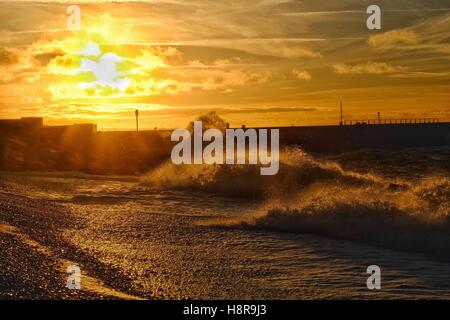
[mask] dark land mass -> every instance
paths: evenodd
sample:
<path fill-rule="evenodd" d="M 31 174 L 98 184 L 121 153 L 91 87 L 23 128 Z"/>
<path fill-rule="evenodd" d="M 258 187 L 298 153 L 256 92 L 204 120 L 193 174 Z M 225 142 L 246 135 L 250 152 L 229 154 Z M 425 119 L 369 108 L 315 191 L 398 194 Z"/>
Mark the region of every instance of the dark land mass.
<path fill-rule="evenodd" d="M 23 118 L 19 120 L 0 120 L 0 170 L 9 171 L 75 171 L 93 174 L 139 175 L 148 171 L 168 159 L 174 142 L 170 141 L 171 131 L 155 130 L 135 132 L 131 131 L 115 132 L 97 132 L 95 125 L 89 124 L 66 126 L 43 126 L 43 118 Z M 330 154 L 365 149 L 378 149 L 395 150 L 403 148 L 437 146 L 450 146 L 450 123 L 416 123 L 412 121 L 404 123 L 361 124 L 330 126 L 280 127 L 280 147 L 297 146 L 308 152 L 322 154 Z"/>

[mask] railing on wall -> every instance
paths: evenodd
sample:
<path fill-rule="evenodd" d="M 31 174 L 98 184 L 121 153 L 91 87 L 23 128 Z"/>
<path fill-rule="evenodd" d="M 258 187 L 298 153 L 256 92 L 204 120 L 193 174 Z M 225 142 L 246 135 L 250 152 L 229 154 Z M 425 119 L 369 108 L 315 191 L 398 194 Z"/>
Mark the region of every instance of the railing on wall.
<path fill-rule="evenodd" d="M 439 123 L 439 118 L 418 118 L 416 119 L 377 119 L 355 120 L 344 120 L 342 124 L 343 125 L 384 125 L 407 124 L 434 124 Z"/>

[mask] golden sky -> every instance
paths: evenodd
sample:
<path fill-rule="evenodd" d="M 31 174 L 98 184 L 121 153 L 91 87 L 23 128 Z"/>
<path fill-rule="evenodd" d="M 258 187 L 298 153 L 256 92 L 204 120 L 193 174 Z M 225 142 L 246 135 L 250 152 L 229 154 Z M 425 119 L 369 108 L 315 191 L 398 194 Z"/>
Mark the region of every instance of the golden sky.
<path fill-rule="evenodd" d="M 81 11 L 81 30 L 67 30 L 67 1 L 0 1 L 0 118 L 15 118 L 25 116 L 43 116 L 47 124 L 96 122 L 101 130 L 134 128 L 134 108 L 141 111 L 141 128 L 166 128 L 185 127 L 190 120 L 203 113 L 214 110 L 233 125 L 245 124 L 266 126 L 324 124 L 336 124 L 339 120 L 339 101 L 343 100 L 346 119 L 375 118 L 378 111 L 386 118 L 438 117 L 450 121 L 450 0 L 440 1 L 416 0 L 376 1 L 382 10 L 382 30 L 368 30 L 366 26 L 366 9 L 373 1 L 283 0 L 186 0 L 155 0 L 136 2 L 77 1 Z"/>

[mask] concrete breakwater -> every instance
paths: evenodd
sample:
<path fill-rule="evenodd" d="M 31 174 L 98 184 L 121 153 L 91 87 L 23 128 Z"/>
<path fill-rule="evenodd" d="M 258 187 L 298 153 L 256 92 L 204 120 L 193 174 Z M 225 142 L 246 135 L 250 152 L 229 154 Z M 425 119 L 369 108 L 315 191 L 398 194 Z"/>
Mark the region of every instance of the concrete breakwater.
<path fill-rule="evenodd" d="M 280 139 L 281 145 L 297 145 L 306 151 L 320 153 L 336 153 L 361 149 L 397 149 L 415 147 L 440 146 L 450 146 L 450 123 L 434 123 L 432 124 L 402 124 L 368 125 L 332 126 L 320 126 L 288 127 L 280 128 Z"/>
<path fill-rule="evenodd" d="M 44 126 L 41 118 L 24 118 L 19 120 L 0 120 L 0 170 L 25 171 L 76 171 L 94 174 L 141 174 L 153 168 L 169 158 L 174 143 L 170 141 L 171 130 L 162 130 L 107 132 L 98 132 L 93 124 L 66 126 Z M 326 126 L 280 127 L 280 146 L 297 146 L 308 152 L 319 153 L 337 153 L 361 149 L 397 149 L 415 147 L 440 146 L 450 146 L 450 123 L 439 123 L 417 124 L 395 124 Z"/>

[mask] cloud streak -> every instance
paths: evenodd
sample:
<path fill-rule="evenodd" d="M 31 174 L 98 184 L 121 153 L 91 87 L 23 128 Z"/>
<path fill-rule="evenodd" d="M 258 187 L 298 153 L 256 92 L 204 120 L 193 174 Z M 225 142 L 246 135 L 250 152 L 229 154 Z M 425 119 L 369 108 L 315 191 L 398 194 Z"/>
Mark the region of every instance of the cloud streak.
<path fill-rule="evenodd" d="M 417 34 L 415 32 L 407 30 L 393 30 L 380 34 L 374 35 L 369 38 L 368 43 L 371 47 L 378 48 L 390 48 L 398 46 L 407 45 L 413 45 L 418 43 L 419 41 Z"/>
<path fill-rule="evenodd" d="M 336 64 L 332 66 L 332 69 L 335 74 L 342 75 L 351 75 L 372 74 L 379 75 L 389 73 L 393 73 L 405 70 L 403 67 L 399 66 L 392 65 L 384 62 L 376 62 L 370 61 L 364 63 L 352 65 L 344 64 Z"/>

